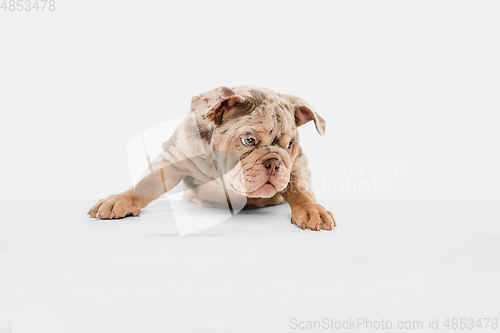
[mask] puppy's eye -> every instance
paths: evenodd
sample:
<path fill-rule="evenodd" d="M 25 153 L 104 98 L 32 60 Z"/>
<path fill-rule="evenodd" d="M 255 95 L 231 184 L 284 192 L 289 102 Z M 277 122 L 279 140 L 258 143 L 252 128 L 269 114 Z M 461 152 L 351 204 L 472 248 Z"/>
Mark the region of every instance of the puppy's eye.
<path fill-rule="evenodd" d="M 243 145 L 247 146 L 251 146 L 255 145 L 255 139 L 250 137 L 246 138 L 242 138 L 241 141 Z"/>
<path fill-rule="evenodd" d="M 290 149 L 292 146 L 293 145 L 293 141 L 291 142 L 289 142 L 287 146 L 287 149 Z"/>

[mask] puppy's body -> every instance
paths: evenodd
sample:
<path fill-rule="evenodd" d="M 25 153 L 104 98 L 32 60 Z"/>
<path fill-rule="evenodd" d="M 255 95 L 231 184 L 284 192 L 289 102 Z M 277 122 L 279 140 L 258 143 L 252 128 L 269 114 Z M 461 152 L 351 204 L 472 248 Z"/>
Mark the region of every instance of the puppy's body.
<path fill-rule="evenodd" d="M 268 89 L 245 87 L 228 88 L 222 87 L 194 97 L 191 104 L 191 112 L 180 125 L 170 139 L 163 144 L 163 152 L 152 162 L 152 169 L 145 172 L 143 180 L 125 192 L 99 201 L 89 212 L 90 217 L 117 218 L 139 214 L 140 210 L 162 194 L 174 187 L 182 180 L 189 190 L 185 199 L 202 205 L 215 206 L 226 203 L 228 192 L 246 200 L 246 207 L 260 207 L 288 202 L 292 209 L 292 222 L 304 228 L 331 230 L 335 224 L 332 214 L 316 203 L 311 186 L 310 173 L 307 167 L 307 159 L 300 148 L 297 127 L 313 120 L 319 133 L 324 134 L 324 120 L 298 97 L 278 94 Z M 216 169 L 224 169 L 224 177 L 214 177 L 214 173 L 222 171 Z M 218 155 L 210 155 L 212 152 L 224 152 Z M 217 164 L 213 164 L 211 160 L 218 159 Z"/>

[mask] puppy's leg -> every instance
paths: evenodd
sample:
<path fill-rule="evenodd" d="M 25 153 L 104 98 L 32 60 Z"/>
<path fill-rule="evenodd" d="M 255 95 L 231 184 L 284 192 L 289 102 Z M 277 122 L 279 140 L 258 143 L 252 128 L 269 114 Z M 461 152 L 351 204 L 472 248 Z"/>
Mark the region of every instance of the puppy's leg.
<path fill-rule="evenodd" d="M 300 153 L 295 162 L 290 177 L 290 181 L 286 189 L 282 194 L 283 198 L 288 202 L 291 208 L 291 222 L 304 229 L 308 228 L 319 231 L 320 229 L 329 230 L 333 229 L 336 225 L 335 221 L 331 212 L 326 210 L 323 206 L 318 204 L 313 193 L 312 188 L 310 172 L 307 166 L 307 159 L 304 154 Z"/>
<path fill-rule="evenodd" d="M 150 169 L 146 170 L 138 183 L 122 193 L 111 195 L 104 199 L 99 200 L 95 205 L 93 205 L 87 214 L 94 218 L 95 217 L 103 219 L 114 219 L 126 217 L 131 215 L 135 216 L 139 216 L 140 210 L 159 197 L 177 185 L 183 177 L 177 168 L 165 157 L 166 153 L 157 157 L 153 162 Z"/>

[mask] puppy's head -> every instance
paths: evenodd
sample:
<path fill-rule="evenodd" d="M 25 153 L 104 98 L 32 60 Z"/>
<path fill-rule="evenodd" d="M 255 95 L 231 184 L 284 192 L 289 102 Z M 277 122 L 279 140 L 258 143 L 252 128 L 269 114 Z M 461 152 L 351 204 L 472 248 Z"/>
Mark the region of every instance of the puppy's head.
<path fill-rule="evenodd" d="M 191 111 L 195 113 L 202 140 L 211 150 L 235 153 L 239 158 L 239 163 L 227 173 L 225 177 L 230 188 L 237 193 L 252 197 L 268 198 L 285 189 L 290 179 L 290 174 L 294 162 L 300 150 L 297 127 L 313 120 L 319 134 L 323 136 L 325 129 L 325 122 L 306 102 L 295 96 L 279 94 L 267 89 L 248 87 L 242 87 L 230 88 L 222 87 L 202 94 L 192 98 Z"/>

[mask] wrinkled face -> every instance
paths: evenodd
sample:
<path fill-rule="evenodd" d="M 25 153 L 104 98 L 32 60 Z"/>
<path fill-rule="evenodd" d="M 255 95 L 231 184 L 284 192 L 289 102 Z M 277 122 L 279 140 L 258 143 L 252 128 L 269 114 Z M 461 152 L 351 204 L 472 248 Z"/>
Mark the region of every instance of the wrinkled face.
<path fill-rule="evenodd" d="M 293 163 L 298 153 L 298 133 L 295 121 L 292 105 L 281 102 L 272 102 L 253 106 L 251 110 L 241 111 L 238 105 L 229 108 L 226 113 L 230 116 L 217 127 L 213 134 L 213 142 L 215 150 L 232 152 L 239 156 L 240 162 L 226 176 L 226 180 L 232 190 L 238 193 L 251 197 L 268 198 L 285 189 L 289 181 Z"/>
<path fill-rule="evenodd" d="M 229 188 L 237 193 L 255 198 L 268 198 L 285 189 L 289 182 L 293 164 L 300 151 L 297 127 L 313 121 L 319 134 L 324 136 L 325 130 L 325 121 L 304 100 L 296 96 L 276 93 L 268 89 L 245 86 L 238 87 L 220 87 L 193 97 L 191 104 L 191 112 L 195 115 L 199 133 L 206 151 L 229 152 L 230 154 L 217 155 L 222 159 L 218 165 L 223 165 L 222 172 Z"/>

